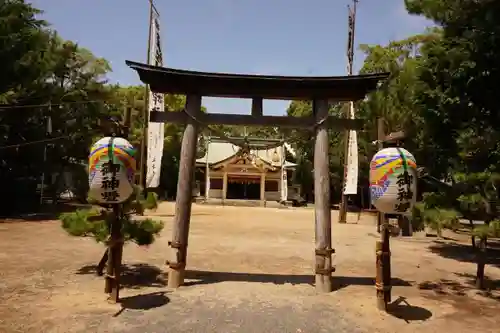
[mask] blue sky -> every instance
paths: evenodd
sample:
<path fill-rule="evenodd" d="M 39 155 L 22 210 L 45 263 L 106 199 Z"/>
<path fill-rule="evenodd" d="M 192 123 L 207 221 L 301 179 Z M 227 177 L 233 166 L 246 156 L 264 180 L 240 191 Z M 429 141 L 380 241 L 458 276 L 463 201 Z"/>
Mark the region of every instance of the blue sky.
<path fill-rule="evenodd" d="M 346 75 L 347 6 L 352 0 L 156 0 L 155 4 L 161 16 L 162 43 L 165 66 L 169 67 L 205 71 L 281 75 Z M 125 60 L 146 62 L 149 9 L 148 0 L 32 0 L 35 6 L 45 11 L 43 18 L 50 22 L 63 38 L 70 39 L 89 49 L 97 56 L 106 58 L 111 64 L 113 71 L 109 76 L 110 81 L 122 84 L 141 84 L 136 73 L 125 65 Z M 359 0 L 356 27 L 356 44 L 382 44 L 423 31 L 431 23 L 422 18 L 408 15 L 404 7 L 404 0 Z M 233 99 L 204 98 L 203 102 L 209 112 L 226 113 L 250 113 L 250 100 Z M 280 115 L 285 113 L 288 101 L 264 101 L 264 114 Z M 355 55 L 355 69 L 360 69 L 364 56 L 358 51 Z"/>

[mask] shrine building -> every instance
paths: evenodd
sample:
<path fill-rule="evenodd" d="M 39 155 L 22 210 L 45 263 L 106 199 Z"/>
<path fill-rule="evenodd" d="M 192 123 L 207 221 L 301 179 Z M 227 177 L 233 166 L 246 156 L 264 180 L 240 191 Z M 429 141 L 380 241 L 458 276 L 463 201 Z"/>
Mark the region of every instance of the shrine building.
<path fill-rule="evenodd" d="M 232 200 L 236 199 L 249 200 L 259 200 L 263 206 L 266 201 L 286 201 L 289 193 L 298 194 L 299 186 L 289 186 L 296 164 L 286 160 L 286 152 L 293 154 L 283 141 L 275 140 L 255 139 L 244 149 L 240 145 L 217 138 L 212 138 L 207 142 L 204 156 L 196 160 L 196 167 L 204 176 L 200 183 L 199 189 L 201 194 L 207 199 Z"/>

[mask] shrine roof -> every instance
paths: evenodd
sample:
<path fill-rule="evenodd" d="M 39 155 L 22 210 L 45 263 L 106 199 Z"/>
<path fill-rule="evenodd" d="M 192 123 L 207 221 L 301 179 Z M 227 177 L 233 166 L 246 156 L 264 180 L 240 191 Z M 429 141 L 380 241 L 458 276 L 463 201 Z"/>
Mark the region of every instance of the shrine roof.
<path fill-rule="evenodd" d="M 279 76 L 215 73 L 184 70 L 154 66 L 126 60 L 126 64 L 137 72 L 142 82 L 148 84 L 153 92 L 180 94 L 198 94 L 203 96 L 220 97 L 250 98 L 259 97 L 266 99 L 304 100 L 315 99 L 332 99 L 340 101 L 358 100 L 364 98 L 367 93 L 377 88 L 378 82 L 388 77 L 388 73 L 342 76 L 301 77 L 297 76 Z"/>
<path fill-rule="evenodd" d="M 208 149 L 204 156 L 196 160 L 197 165 L 201 166 L 206 164 L 213 165 L 230 158 L 237 154 L 241 148 L 240 147 L 229 142 L 210 142 L 208 145 Z M 255 155 L 267 163 L 277 167 L 281 167 L 282 146 L 269 149 L 251 149 L 250 153 Z M 288 161 L 284 161 L 284 168 L 291 168 L 295 166 L 295 163 Z M 272 160 L 276 153 L 278 162 Z"/>

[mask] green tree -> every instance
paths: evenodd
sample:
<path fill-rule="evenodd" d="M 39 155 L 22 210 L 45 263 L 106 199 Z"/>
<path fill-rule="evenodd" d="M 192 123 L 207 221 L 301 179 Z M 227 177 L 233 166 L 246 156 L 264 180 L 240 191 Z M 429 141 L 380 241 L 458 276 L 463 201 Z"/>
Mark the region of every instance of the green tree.
<path fill-rule="evenodd" d="M 310 138 L 315 136 L 314 129 L 291 130 L 286 132 L 287 141 L 293 146 L 296 151 L 297 160 L 296 161 L 297 165 L 294 182 L 302 186 L 302 192 L 308 200 L 313 200 L 313 189 L 314 179 L 313 177 L 314 141 Z M 331 202 L 339 201 L 342 189 L 344 148 L 344 136 L 335 130 L 330 130 L 329 133 L 329 156 L 330 184 L 332 189 L 331 194 Z M 297 117 L 308 116 L 312 116 L 312 102 L 308 101 L 293 101 L 290 105 L 287 111 L 287 115 Z M 335 117 L 344 117 L 346 104 L 332 104 L 328 112 Z"/>
<path fill-rule="evenodd" d="M 134 219 L 133 215 L 138 213 L 142 215 L 145 209 L 157 209 L 157 199 L 155 193 L 149 193 L 146 199 L 141 196 L 141 189 L 136 186 L 133 196 L 122 205 L 123 214 L 120 216 L 122 228 L 121 232 L 125 242 L 133 242 L 140 246 L 146 246 L 151 245 L 164 226 L 163 222 L 154 220 L 149 218 L 145 219 Z M 106 209 L 81 209 L 74 212 L 60 214 L 61 224 L 62 228 L 71 236 L 82 237 L 90 237 L 94 238 L 96 242 L 106 244 L 109 240 L 112 221 L 115 217 L 111 212 Z M 108 259 L 108 252 L 106 251 L 97 265 L 96 271 L 97 275 L 102 275 L 105 264 Z"/>
<path fill-rule="evenodd" d="M 50 65 L 47 60 L 48 44 L 52 37 L 46 29 L 47 23 L 37 18 L 40 11 L 23 1 L 10 0 L 3 2 L 0 6 L 0 60 L 2 64 L 2 74 L 0 78 L 0 101 L 3 105 L 0 110 L 0 180 L 3 185 L 0 192 L 5 201 L 0 209 L 3 213 L 30 206 L 30 202 L 35 201 L 36 189 L 36 175 L 40 173 L 43 156 L 39 147 L 24 145 L 18 148 L 14 145 L 40 140 L 46 136 L 45 126 L 39 126 L 44 123 L 41 108 L 22 108 L 20 105 L 45 103 L 48 83 L 44 82 Z"/>
<path fill-rule="evenodd" d="M 409 13 L 422 15 L 440 25 L 440 37 L 428 42 L 422 49 L 422 62 L 417 75 L 419 82 L 416 92 L 415 105 L 420 116 L 424 121 L 420 124 L 423 142 L 432 147 L 435 170 L 440 170 L 442 178 L 451 180 L 452 191 L 460 202 L 459 207 L 464 215 L 475 216 L 486 223 L 483 227 L 476 228 L 473 234 L 480 239 L 480 248 L 486 250 L 486 238 L 495 234 L 495 228 L 490 223 L 498 218 L 498 202 L 499 194 L 497 185 L 500 150 L 500 131 L 497 125 L 500 119 L 497 109 L 497 100 L 494 90 L 495 84 L 500 78 L 500 60 L 495 52 L 500 41 L 500 5 L 497 1 L 489 0 L 481 1 L 465 0 L 460 2 L 449 0 L 405 0 Z M 478 257 L 478 285 L 482 285 L 484 274 L 484 261 Z"/>

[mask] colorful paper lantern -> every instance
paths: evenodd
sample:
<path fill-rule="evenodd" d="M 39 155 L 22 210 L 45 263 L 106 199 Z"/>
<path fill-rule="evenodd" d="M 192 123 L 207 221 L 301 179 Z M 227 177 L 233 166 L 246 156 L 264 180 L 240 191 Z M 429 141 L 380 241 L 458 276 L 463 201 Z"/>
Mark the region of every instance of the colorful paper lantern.
<path fill-rule="evenodd" d="M 370 164 L 370 190 L 372 203 L 380 212 L 390 214 L 405 214 L 410 213 L 413 206 L 415 204 L 417 191 L 417 167 L 415 159 L 412 154 L 402 148 L 385 148 L 375 154 Z"/>
<path fill-rule="evenodd" d="M 91 148 L 89 158 L 89 197 L 96 200 L 101 203 L 120 203 L 125 201 L 132 195 L 136 166 L 135 156 L 136 152 L 133 146 L 126 139 L 115 137 L 104 137 L 96 142 Z"/>

